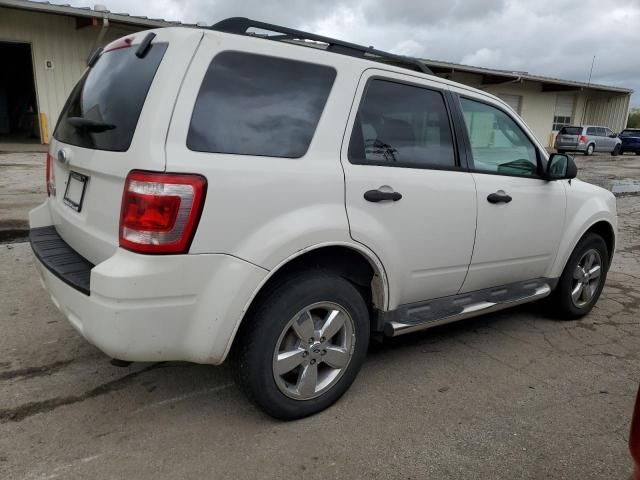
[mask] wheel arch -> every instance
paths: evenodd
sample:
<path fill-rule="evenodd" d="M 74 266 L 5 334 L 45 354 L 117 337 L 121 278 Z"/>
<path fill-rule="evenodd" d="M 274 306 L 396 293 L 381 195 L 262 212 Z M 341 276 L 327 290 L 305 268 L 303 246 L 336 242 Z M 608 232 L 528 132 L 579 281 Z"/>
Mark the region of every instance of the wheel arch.
<path fill-rule="evenodd" d="M 616 240 L 614 227 L 608 221 L 604 220 L 599 220 L 590 226 L 580 237 L 578 241 L 584 237 L 588 233 L 595 233 L 602 237 L 605 242 L 607 246 L 608 256 L 608 262 L 610 266 L 612 260 L 615 248 L 615 240 Z"/>
<path fill-rule="evenodd" d="M 389 288 L 387 276 L 383 265 L 376 254 L 361 244 L 344 242 L 313 245 L 292 254 L 273 268 L 257 287 L 246 304 L 230 338 L 224 356 L 228 355 L 240 328 L 248 314 L 266 292 L 282 278 L 307 268 L 326 268 L 339 273 L 368 294 L 367 300 L 371 309 L 387 310 L 389 300 Z"/>
<path fill-rule="evenodd" d="M 558 261 L 553 269 L 553 274 L 549 276 L 554 278 L 558 277 L 562 274 L 571 255 L 582 238 L 589 233 L 595 233 L 601 236 L 604 240 L 607 246 L 608 252 L 608 261 L 610 266 L 614 254 L 616 238 L 615 229 L 614 225 L 608 219 L 600 218 L 592 221 L 579 232 L 573 239 L 569 247 L 565 251 L 560 263 Z"/>

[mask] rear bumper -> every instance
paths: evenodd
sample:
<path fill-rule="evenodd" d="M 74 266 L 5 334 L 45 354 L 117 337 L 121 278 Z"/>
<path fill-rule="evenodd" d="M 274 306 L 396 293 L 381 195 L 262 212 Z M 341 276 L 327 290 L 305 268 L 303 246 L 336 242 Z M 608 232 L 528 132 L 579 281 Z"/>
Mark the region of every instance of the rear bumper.
<path fill-rule="evenodd" d="M 160 361 L 177 360 L 215 364 L 221 363 L 225 358 L 236 330 L 253 295 L 268 272 L 243 260 L 226 255 L 171 255 L 161 256 L 141 255 L 118 248 L 112 257 L 90 269 L 88 292 L 84 292 L 51 267 L 51 256 L 36 255 L 38 268 L 43 284 L 55 304 L 83 337 L 111 357 L 132 361 Z M 48 213 L 48 207 L 46 203 L 30 212 L 32 228 L 42 227 L 42 217 Z"/>
<path fill-rule="evenodd" d="M 625 152 L 629 152 L 638 153 L 640 152 L 640 144 L 637 143 L 633 144 L 625 144 L 624 141 L 621 145 L 621 149 Z"/>
<path fill-rule="evenodd" d="M 574 151 L 579 151 L 581 152 L 586 150 L 587 146 L 587 144 L 578 144 L 580 145 L 572 144 L 568 144 L 556 143 L 555 148 L 557 149 L 555 150 Z"/>

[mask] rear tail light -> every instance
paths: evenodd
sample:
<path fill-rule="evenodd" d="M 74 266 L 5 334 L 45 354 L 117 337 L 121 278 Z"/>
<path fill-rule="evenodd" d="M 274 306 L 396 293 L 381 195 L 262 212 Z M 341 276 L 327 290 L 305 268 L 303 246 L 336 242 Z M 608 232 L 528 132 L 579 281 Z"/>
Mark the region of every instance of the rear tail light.
<path fill-rule="evenodd" d="M 207 183 L 205 177 L 188 174 L 170 174 L 139 171 L 131 171 L 127 177 L 124 188 L 121 211 L 119 234 L 119 243 L 121 247 L 137 252 L 151 254 L 187 253 L 196 230 L 204 203 Z"/>
<path fill-rule="evenodd" d="M 46 187 L 48 197 L 53 193 L 55 194 L 55 188 L 54 184 L 55 178 L 53 172 L 53 156 L 49 153 L 47 153 L 46 162 Z"/>
<path fill-rule="evenodd" d="M 639 389 L 632 419 L 629 441 L 629 446 L 635 469 L 633 479 L 636 480 L 640 480 L 640 389 Z"/>
<path fill-rule="evenodd" d="M 579 138 L 579 143 L 585 143 L 586 141 L 586 137 L 587 139 L 586 135 L 580 135 Z"/>

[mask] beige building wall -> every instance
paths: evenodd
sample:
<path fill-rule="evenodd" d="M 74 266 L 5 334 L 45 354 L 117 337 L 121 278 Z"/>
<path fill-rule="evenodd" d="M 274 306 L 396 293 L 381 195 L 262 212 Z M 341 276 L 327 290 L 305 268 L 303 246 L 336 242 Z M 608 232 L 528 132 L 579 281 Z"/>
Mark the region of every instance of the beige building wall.
<path fill-rule="evenodd" d="M 99 45 L 98 40 L 101 29 L 101 19 L 96 27 L 90 26 L 77 29 L 75 18 L 70 16 L 23 11 L 9 8 L 0 7 L 0 41 L 31 43 L 37 99 L 39 112 L 46 115 L 48 134 L 50 138 L 59 114 L 70 92 L 85 70 L 87 58 L 94 49 L 124 35 L 141 30 L 136 28 L 112 25 L 107 28 Z M 52 61 L 53 69 L 46 69 L 46 61 Z"/>

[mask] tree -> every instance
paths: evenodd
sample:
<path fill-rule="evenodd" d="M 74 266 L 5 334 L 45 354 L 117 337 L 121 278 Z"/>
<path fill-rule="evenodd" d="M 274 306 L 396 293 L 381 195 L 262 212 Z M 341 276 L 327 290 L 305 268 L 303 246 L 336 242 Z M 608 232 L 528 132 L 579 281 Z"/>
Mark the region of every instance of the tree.
<path fill-rule="evenodd" d="M 629 116 L 627 126 L 627 128 L 640 128 L 640 108 L 636 108 L 631 110 Z"/>

